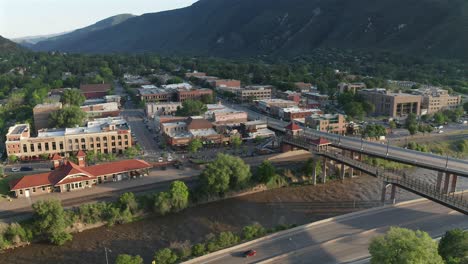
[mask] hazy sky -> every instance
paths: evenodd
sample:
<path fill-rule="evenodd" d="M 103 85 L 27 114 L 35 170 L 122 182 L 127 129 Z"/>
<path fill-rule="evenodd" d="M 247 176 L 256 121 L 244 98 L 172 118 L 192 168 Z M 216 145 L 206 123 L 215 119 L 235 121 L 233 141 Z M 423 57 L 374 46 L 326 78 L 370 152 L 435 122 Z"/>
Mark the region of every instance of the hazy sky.
<path fill-rule="evenodd" d="M 0 35 L 9 38 L 57 33 L 85 27 L 105 18 L 122 13 L 130 13 L 137 15 L 173 9 L 188 6 L 198 0 L 0 0 Z"/>

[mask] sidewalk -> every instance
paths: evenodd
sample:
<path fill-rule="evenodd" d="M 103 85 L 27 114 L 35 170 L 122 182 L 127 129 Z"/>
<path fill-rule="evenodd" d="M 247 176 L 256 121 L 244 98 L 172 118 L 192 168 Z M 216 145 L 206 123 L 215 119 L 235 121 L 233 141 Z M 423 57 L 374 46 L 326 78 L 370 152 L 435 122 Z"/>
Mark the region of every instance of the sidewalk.
<path fill-rule="evenodd" d="M 77 198 L 119 190 L 161 182 L 186 178 L 198 175 L 201 172 L 188 168 L 184 170 L 171 169 L 163 170 L 154 169 L 150 171 L 149 176 L 138 179 L 127 180 L 119 182 L 101 184 L 88 189 L 85 189 L 80 191 L 61 193 L 53 193 L 30 197 L 31 198 L 13 198 L 11 202 L 6 199 L 0 202 L 0 211 L 12 211 L 29 207 L 35 202 L 42 200 L 46 200 L 54 198 L 62 201 L 65 200 Z"/>

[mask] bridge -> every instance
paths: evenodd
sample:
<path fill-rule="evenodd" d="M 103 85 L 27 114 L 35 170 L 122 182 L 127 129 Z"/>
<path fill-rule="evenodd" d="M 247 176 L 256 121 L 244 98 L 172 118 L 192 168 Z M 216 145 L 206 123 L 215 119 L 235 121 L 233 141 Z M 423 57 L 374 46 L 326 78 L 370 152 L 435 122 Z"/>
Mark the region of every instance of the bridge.
<path fill-rule="evenodd" d="M 342 146 L 341 143 L 335 144 L 332 150 L 325 145 L 319 146 L 315 144 L 316 140 L 312 139 L 308 134 L 296 133 L 296 135 L 287 134 L 282 139 L 282 144 L 287 144 L 304 149 L 323 157 L 321 180 L 324 184 L 326 182 L 330 161 L 336 162 L 340 166 L 339 170 L 340 178 L 344 180 L 347 170 L 350 177 L 354 176 L 354 169 L 379 178 L 383 180 L 382 197 L 382 202 L 385 203 L 386 198 L 387 188 L 391 187 L 391 193 L 390 200 L 395 203 L 396 186 L 398 187 L 417 194 L 421 196 L 465 214 L 468 214 L 468 201 L 461 196 L 455 195 L 456 187 L 456 180 L 452 180 L 450 186 L 450 179 L 445 181 L 443 186 L 441 177 L 438 177 L 441 181 L 436 183 L 436 185 L 432 185 L 422 180 L 409 178 L 403 172 L 395 170 L 387 170 L 369 165 L 361 161 L 363 152 L 368 155 L 372 152 L 361 151 L 356 153 L 349 144 L 345 143 Z M 316 172 L 316 168 L 314 168 L 312 180 L 315 185 L 318 176 Z M 340 149 L 334 147 L 346 146 Z"/>

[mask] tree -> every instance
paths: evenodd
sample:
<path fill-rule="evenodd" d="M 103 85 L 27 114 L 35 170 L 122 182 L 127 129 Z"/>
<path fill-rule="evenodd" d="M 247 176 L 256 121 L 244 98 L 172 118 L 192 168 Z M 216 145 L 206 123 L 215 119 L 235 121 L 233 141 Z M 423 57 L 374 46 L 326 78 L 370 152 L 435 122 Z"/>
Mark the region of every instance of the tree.
<path fill-rule="evenodd" d="M 76 89 L 66 89 L 63 93 L 61 100 L 61 101 L 64 105 L 73 106 L 80 106 L 84 103 L 86 99 L 84 95 L 82 94 L 80 90 Z"/>
<path fill-rule="evenodd" d="M 130 192 L 126 192 L 119 197 L 118 203 L 120 206 L 122 211 L 123 210 L 130 210 L 134 215 L 138 210 L 138 204 L 135 198 L 135 197 L 134 193 Z"/>
<path fill-rule="evenodd" d="M 463 105 L 463 107 L 464 111 L 468 112 L 468 102 L 465 102 Z"/>
<path fill-rule="evenodd" d="M 57 245 L 61 245 L 68 241 L 72 239 L 72 235 L 65 230 L 69 224 L 69 220 L 62 206 L 58 200 L 47 200 L 49 201 L 40 200 L 32 205 L 34 212 L 34 227 L 33 231 L 38 235 L 48 240 L 52 243 Z"/>
<path fill-rule="evenodd" d="M 189 201 L 189 190 L 185 183 L 181 181 L 174 181 L 171 185 L 170 193 L 171 199 L 172 210 L 176 212 L 180 211 L 186 208 L 187 208 Z"/>
<path fill-rule="evenodd" d="M 234 136 L 231 139 L 231 143 L 237 150 L 242 144 L 242 138 L 238 135 Z"/>
<path fill-rule="evenodd" d="M 191 153 L 195 153 L 203 147 L 203 144 L 201 140 L 197 138 L 195 138 L 191 140 L 188 145 L 188 149 Z"/>
<path fill-rule="evenodd" d="M 409 129 L 409 127 L 413 125 L 417 125 L 417 117 L 414 113 L 410 113 L 407 117 L 405 123 L 405 128 Z"/>
<path fill-rule="evenodd" d="M 318 159 L 311 158 L 307 160 L 302 169 L 305 176 L 309 177 L 313 176 L 314 169 L 314 167 L 316 171 L 316 175 L 321 175 L 322 171 L 321 161 Z"/>
<path fill-rule="evenodd" d="M 408 128 L 408 132 L 409 130 L 410 135 L 414 135 L 416 134 L 418 130 L 418 126 L 415 124 L 410 125 Z"/>
<path fill-rule="evenodd" d="M 250 180 L 251 173 L 250 172 L 250 168 L 242 159 L 228 155 L 222 154 L 218 154 L 217 158 L 212 162 L 207 165 L 207 166 L 199 176 L 200 181 L 200 185 L 206 193 L 217 194 L 222 194 L 230 189 L 241 188 Z"/>
<path fill-rule="evenodd" d="M 60 128 L 74 127 L 78 125 L 82 125 L 83 122 L 86 117 L 86 113 L 81 110 L 78 106 L 69 106 L 64 108 L 50 114 L 49 124 L 51 127 Z"/>
<path fill-rule="evenodd" d="M 198 244 L 193 245 L 192 250 L 192 254 L 195 256 L 201 256 L 205 254 L 206 252 L 206 245 L 202 243 L 198 243 Z"/>
<path fill-rule="evenodd" d="M 154 259 L 157 264 L 172 264 L 176 263 L 178 258 L 176 254 L 170 249 L 169 248 L 165 248 L 155 252 Z"/>
<path fill-rule="evenodd" d="M 185 81 L 181 78 L 177 76 L 172 77 L 171 79 L 167 80 L 166 84 L 170 85 L 171 84 L 179 84 L 184 82 Z"/>
<path fill-rule="evenodd" d="M 389 126 L 393 134 L 393 131 L 397 126 L 396 122 L 392 120 L 392 121 L 389 122 Z"/>
<path fill-rule="evenodd" d="M 170 212 L 172 208 L 171 199 L 171 197 L 169 193 L 165 192 L 161 192 L 157 194 L 156 194 L 155 198 L 154 207 L 154 211 L 159 214 L 162 215 L 164 215 Z"/>
<path fill-rule="evenodd" d="M 126 254 L 119 254 L 116 259 L 115 264 L 143 264 L 143 259 L 138 255 L 134 256 Z"/>
<path fill-rule="evenodd" d="M 15 155 L 12 155 L 8 156 L 8 159 L 10 163 L 14 163 L 18 161 L 18 157 Z"/>
<path fill-rule="evenodd" d="M 201 96 L 200 101 L 204 103 L 205 104 L 209 104 L 213 103 L 214 99 L 213 101 L 213 96 L 209 94 L 204 94 L 202 95 Z"/>
<path fill-rule="evenodd" d="M 243 229 L 242 234 L 244 239 L 249 240 L 262 236 L 266 234 L 266 230 L 259 224 L 252 224 L 254 225 L 245 226 Z"/>
<path fill-rule="evenodd" d="M 442 112 L 438 112 L 434 114 L 434 121 L 437 125 L 441 125 L 445 123 L 446 121 L 446 117 Z"/>
<path fill-rule="evenodd" d="M 444 263 L 437 251 L 437 245 L 427 233 L 422 231 L 413 231 L 408 229 L 393 227 L 383 236 L 380 236 L 373 239 L 369 247 L 369 251 L 371 255 L 371 264 L 408 264 L 412 263 L 431 264 L 442 264 Z"/>
<path fill-rule="evenodd" d="M 363 136 L 370 138 L 378 138 L 382 136 L 385 136 L 387 133 L 386 128 L 381 125 L 375 124 L 369 124 L 371 125 L 367 125 L 363 132 Z"/>
<path fill-rule="evenodd" d="M 130 147 L 125 150 L 124 151 L 123 153 L 125 157 L 130 158 L 134 158 L 141 152 L 135 147 Z"/>
<path fill-rule="evenodd" d="M 269 181 L 276 175 L 276 168 L 272 165 L 270 161 L 264 160 L 258 168 L 257 173 L 257 177 L 259 181 L 263 183 L 267 183 Z"/>
<path fill-rule="evenodd" d="M 207 111 L 207 107 L 202 101 L 188 100 L 187 100 L 182 103 L 182 107 L 177 109 L 176 114 L 178 116 L 197 116 L 202 115 Z"/>
<path fill-rule="evenodd" d="M 452 229 L 454 230 L 447 231 L 441 239 L 438 247 L 438 251 L 441 256 L 447 263 L 454 264 L 461 264 L 468 263 L 468 232 L 460 229 Z"/>

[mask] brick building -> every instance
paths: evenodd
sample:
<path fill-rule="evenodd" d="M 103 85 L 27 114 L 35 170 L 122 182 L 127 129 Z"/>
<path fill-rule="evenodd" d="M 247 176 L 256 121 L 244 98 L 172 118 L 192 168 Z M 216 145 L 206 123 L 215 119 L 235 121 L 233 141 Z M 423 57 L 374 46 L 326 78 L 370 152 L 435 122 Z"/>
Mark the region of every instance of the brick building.
<path fill-rule="evenodd" d="M 50 115 L 55 112 L 61 109 L 62 109 L 62 103 L 58 102 L 56 103 L 44 104 L 40 104 L 36 105 L 33 109 L 34 125 L 35 129 L 38 130 L 46 128 L 50 127 L 49 126 Z"/>
<path fill-rule="evenodd" d="M 339 83 L 338 86 L 338 88 L 341 94 L 342 93 L 349 92 L 354 94 L 359 90 L 364 89 L 368 88 L 367 87 L 365 83 Z"/>
<path fill-rule="evenodd" d="M 347 123 L 344 115 L 338 114 L 325 114 L 323 115 L 313 115 L 306 117 L 305 122 L 306 126 L 311 128 L 322 132 L 326 132 L 343 135 L 347 132 Z"/>
<path fill-rule="evenodd" d="M 155 116 L 174 115 L 178 109 L 182 107 L 182 103 L 180 102 L 168 102 L 166 103 L 163 102 L 159 103 L 147 103 L 146 106 L 145 111 L 148 118 L 154 118 Z"/>
<path fill-rule="evenodd" d="M 109 102 L 111 103 L 105 103 L 89 105 L 81 106 L 80 109 L 84 111 L 90 119 L 91 118 L 97 118 L 112 117 L 116 117 L 120 115 L 120 111 L 118 103 L 114 102 Z"/>
<path fill-rule="evenodd" d="M 285 121 L 291 121 L 295 119 L 302 119 L 307 117 L 313 114 L 322 114 L 321 110 L 317 109 L 308 109 L 293 107 L 289 107 L 291 108 L 280 108 L 278 112 L 278 117 L 281 119 Z"/>
<path fill-rule="evenodd" d="M 236 88 L 240 88 L 241 86 L 241 82 L 240 80 L 226 79 L 217 79 L 209 81 L 209 84 L 214 88 L 225 87 Z"/>
<path fill-rule="evenodd" d="M 110 92 L 112 88 L 111 84 L 105 83 L 101 84 L 84 84 L 80 85 L 80 89 L 82 93 L 86 98 L 87 99 L 98 98 L 102 98 L 106 96 Z"/>

